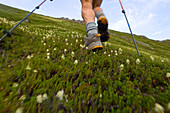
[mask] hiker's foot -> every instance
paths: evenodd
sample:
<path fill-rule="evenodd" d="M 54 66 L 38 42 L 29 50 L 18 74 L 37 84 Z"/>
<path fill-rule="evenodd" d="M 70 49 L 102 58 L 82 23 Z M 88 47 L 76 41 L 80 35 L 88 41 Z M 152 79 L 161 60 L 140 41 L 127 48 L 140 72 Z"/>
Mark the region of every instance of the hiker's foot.
<path fill-rule="evenodd" d="M 85 38 L 84 40 L 84 44 L 87 49 L 88 47 L 88 50 L 90 50 L 94 51 L 103 49 L 103 48 L 100 38 L 101 35 L 99 34 L 95 35 L 93 35 Z"/>
<path fill-rule="evenodd" d="M 109 37 L 108 26 L 108 22 L 106 18 L 107 17 L 100 17 L 97 22 L 98 24 L 98 32 L 102 35 L 100 36 L 101 42 L 103 42 L 108 41 Z"/>

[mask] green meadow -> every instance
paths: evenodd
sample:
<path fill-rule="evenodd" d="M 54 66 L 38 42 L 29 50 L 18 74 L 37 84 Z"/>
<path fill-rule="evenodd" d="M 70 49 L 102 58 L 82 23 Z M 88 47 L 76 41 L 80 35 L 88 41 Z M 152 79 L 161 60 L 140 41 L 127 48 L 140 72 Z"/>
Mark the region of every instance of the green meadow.
<path fill-rule="evenodd" d="M 86 34 L 85 29 L 85 24 L 79 23 L 75 21 L 56 18 L 36 14 L 32 14 L 28 19 L 19 25 L 12 33 L 12 37 L 7 37 L 0 42 L 0 113 L 111 113 L 164 113 L 170 113 L 170 40 L 160 41 L 151 40 L 144 36 L 134 35 L 139 49 L 139 51 L 142 56 L 139 57 L 136 51 L 131 35 L 126 33 L 110 30 L 110 37 L 109 41 L 103 44 L 104 48 L 103 50 L 94 52 L 84 49 L 83 41 Z M 0 4 L 0 39 L 4 34 L 4 30 L 9 30 L 17 24 L 20 20 L 26 16 L 29 12 L 17 9 Z"/>

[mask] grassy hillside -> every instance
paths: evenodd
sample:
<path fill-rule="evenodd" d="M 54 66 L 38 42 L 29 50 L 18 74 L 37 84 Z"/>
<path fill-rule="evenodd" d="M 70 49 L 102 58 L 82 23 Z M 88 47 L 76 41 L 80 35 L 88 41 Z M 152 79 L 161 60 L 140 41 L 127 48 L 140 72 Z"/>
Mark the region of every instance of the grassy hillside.
<path fill-rule="evenodd" d="M 135 35 L 139 50 L 142 56 L 138 57 L 132 40 L 130 34 L 110 30 L 111 38 L 107 43 L 104 43 L 104 50 L 96 52 L 93 52 L 83 49 L 83 40 L 86 34 L 85 29 L 85 25 L 70 21 L 34 14 L 29 17 L 29 22 L 24 22 L 13 31 L 12 37 L 6 37 L 0 44 L 0 112 L 5 113 L 17 112 L 21 111 L 25 112 L 34 113 L 69 112 L 98 113 L 103 112 L 129 113 L 133 112 L 138 113 L 153 113 L 159 110 L 154 107 L 160 105 L 164 108 L 164 112 L 170 112 L 170 108 L 168 107 L 170 100 L 170 80 L 169 76 L 170 70 L 170 41 L 158 41 L 150 40 L 145 37 Z M 5 6 L 0 3 L 0 37 L 2 37 L 5 29 L 9 30 L 28 14 L 28 12 Z"/>

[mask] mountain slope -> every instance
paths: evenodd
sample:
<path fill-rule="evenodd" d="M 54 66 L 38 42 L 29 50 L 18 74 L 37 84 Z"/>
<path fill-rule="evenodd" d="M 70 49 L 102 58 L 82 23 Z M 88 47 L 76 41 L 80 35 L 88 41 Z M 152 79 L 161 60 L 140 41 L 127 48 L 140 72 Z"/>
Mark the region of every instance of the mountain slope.
<path fill-rule="evenodd" d="M 86 34 L 85 29 L 85 25 L 70 21 L 48 17 L 41 15 L 34 14 L 29 17 L 27 22 L 24 22 L 13 31 L 12 37 L 6 37 L 0 44 L 0 102 L 0 112 L 14 112 L 21 109 L 24 112 L 46 112 L 110 112 L 125 112 L 123 113 L 137 112 L 141 113 L 146 112 L 155 112 L 155 104 L 158 103 L 165 108 L 165 112 L 169 112 L 167 107 L 170 100 L 170 88 L 169 86 L 170 80 L 169 76 L 170 68 L 169 64 L 170 60 L 169 41 L 162 41 L 162 42 L 150 40 L 145 37 L 135 35 L 139 50 L 143 57 L 138 57 L 133 43 L 130 34 L 110 30 L 111 36 L 110 40 L 106 43 L 104 43 L 104 50 L 95 53 L 83 49 L 83 40 Z M 1 27 L 0 37 L 3 37 L 3 30 L 10 29 L 19 22 L 22 18 L 28 14 L 27 12 L 6 6 L 0 4 L 0 29 Z"/>

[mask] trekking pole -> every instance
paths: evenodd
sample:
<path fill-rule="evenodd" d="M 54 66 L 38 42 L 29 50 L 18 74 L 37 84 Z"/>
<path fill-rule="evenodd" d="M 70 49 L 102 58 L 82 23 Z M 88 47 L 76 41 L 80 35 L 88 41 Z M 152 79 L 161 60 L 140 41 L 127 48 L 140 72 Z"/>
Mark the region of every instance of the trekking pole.
<path fill-rule="evenodd" d="M 122 4 L 121 0 L 119 0 L 122 10 L 122 14 L 123 13 L 125 17 L 130 31 L 133 39 L 133 41 L 135 45 L 138 55 L 140 56 L 140 55 L 136 42 L 134 37 L 129 23 L 124 9 Z"/>
<path fill-rule="evenodd" d="M 36 10 L 40 8 L 41 5 L 45 2 L 47 1 L 45 0 L 42 2 L 42 3 L 35 7 L 35 9 L 33 10 L 25 17 L 16 25 L 12 28 L 9 32 L 7 31 L 4 36 L 0 39 L 0 41 L 6 37 L 6 36 L 10 36 L 11 32 L 20 24 L 29 16 Z M 49 0 L 52 1 L 54 0 Z"/>

